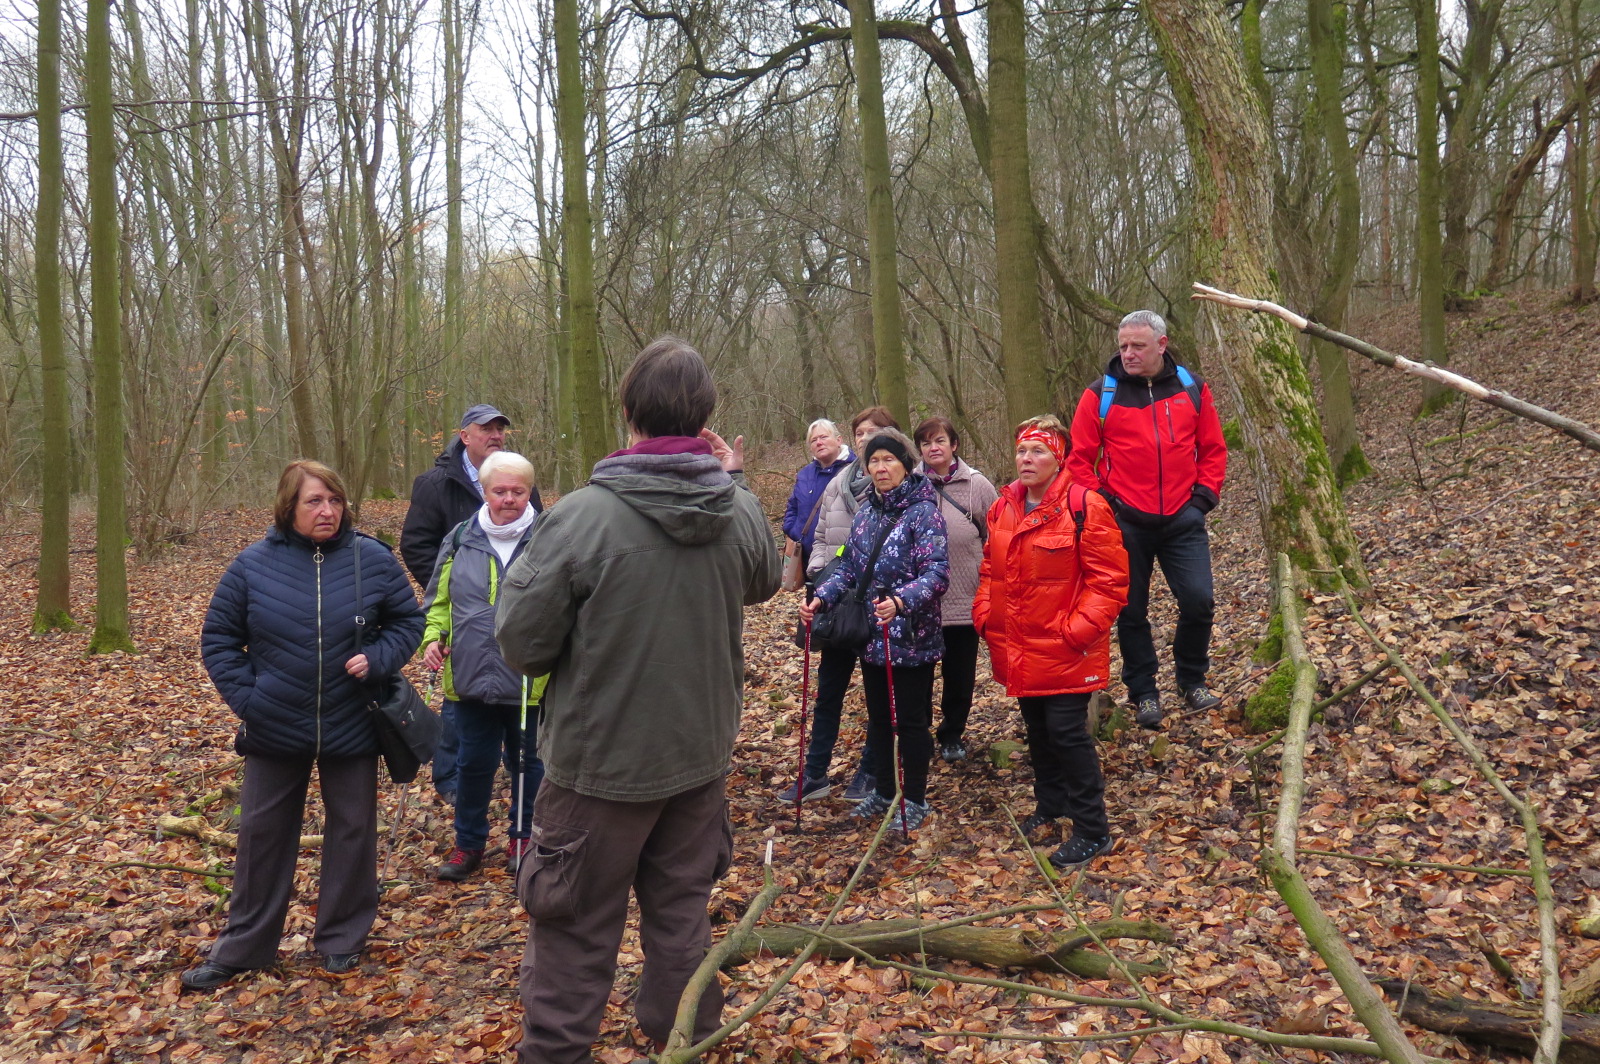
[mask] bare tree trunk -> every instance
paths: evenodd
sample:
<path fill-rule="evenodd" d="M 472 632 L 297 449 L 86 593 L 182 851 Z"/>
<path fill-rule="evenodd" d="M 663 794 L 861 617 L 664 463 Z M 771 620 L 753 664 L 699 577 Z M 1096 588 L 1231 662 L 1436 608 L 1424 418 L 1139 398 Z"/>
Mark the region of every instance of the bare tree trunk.
<path fill-rule="evenodd" d="M 614 441 L 602 389 L 590 205 L 584 131 L 587 110 L 581 64 L 578 0 L 554 0 L 558 90 L 557 125 L 563 172 L 563 254 L 565 266 L 567 322 L 582 471 L 588 470 L 611 450 Z"/>
<path fill-rule="evenodd" d="M 1271 263 L 1271 149 L 1262 115 L 1243 69 L 1236 38 L 1210 0 L 1150 0 L 1146 9 L 1183 121 L 1194 171 L 1193 255 L 1199 276 L 1239 278 L 1239 284 L 1278 291 Z M 1222 367 L 1233 390 L 1246 437 L 1245 453 L 1255 473 L 1260 518 L 1267 549 L 1288 553 L 1298 567 L 1324 580 L 1337 572 L 1356 585 L 1366 585 L 1366 573 L 1337 488 L 1299 349 L 1286 323 L 1252 316 L 1219 315 L 1208 310 L 1196 326 L 1209 365 Z"/>
<path fill-rule="evenodd" d="M 90 257 L 95 393 L 97 576 L 96 621 L 89 648 L 91 654 L 134 650 L 129 631 L 126 561 L 125 454 L 121 334 L 119 221 L 115 171 L 118 151 L 114 136 L 112 105 L 112 69 L 110 39 L 110 0 L 87 0 L 86 76 L 90 225 Z"/>
<path fill-rule="evenodd" d="M 1416 96 L 1416 122 L 1418 201 L 1416 232 L 1416 275 L 1423 359 L 1442 365 L 1448 362 L 1444 312 L 1444 273 L 1440 229 L 1441 178 L 1438 149 L 1439 69 L 1437 0 L 1411 0 L 1416 28 L 1418 59 L 1418 80 Z M 1432 388 L 1427 393 L 1425 409 L 1445 400 L 1449 393 Z"/>
<path fill-rule="evenodd" d="M 910 412 L 898 282 L 896 226 L 883 94 L 881 61 L 874 0 L 849 0 L 864 178 L 866 187 L 874 374 L 878 400 L 905 423 Z"/>
<path fill-rule="evenodd" d="M 1595 300 L 1596 242 L 1591 211 L 1592 192 L 1589 169 L 1590 142 L 1592 135 L 1591 95 L 1585 80 L 1581 78 L 1584 40 L 1579 0 L 1569 0 L 1567 7 L 1572 54 L 1571 69 L 1575 117 L 1568 131 L 1573 276 L 1570 297 L 1575 304 L 1586 304 Z"/>
<path fill-rule="evenodd" d="M 1453 301 L 1465 301 L 1471 288 L 1470 255 L 1472 234 L 1467 216 L 1474 206 L 1483 157 L 1483 114 L 1500 56 L 1501 15 L 1504 0 L 1475 0 L 1458 8 L 1467 25 L 1460 58 L 1456 66 L 1457 86 L 1447 112 L 1446 149 L 1440 172 L 1440 205 L 1444 234 L 1441 252 L 1444 269 L 1444 286 Z M 1433 47 L 1435 62 L 1422 68 L 1437 70 L 1437 21 L 1435 17 Z M 1419 37 L 1419 66 L 1423 43 Z"/>
<path fill-rule="evenodd" d="M 1050 391 L 1043 360 L 1038 267 L 1038 235 L 1035 222 L 1028 140 L 1028 102 L 1026 80 L 1026 21 L 1023 0 L 991 0 L 988 11 L 989 33 L 989 78 L 991 109 L 991 181 L 995 220 L 996 266 L 1002 360 L 1009 423 L 1014 424 L 1049 409 Z"/>
<path fill-rule="evenodd" d="M 1336 330 L 1343 327 L 1360 252 L 1361 206 L 1359 174 L 1356 157 L 1351 147 L 1343 107 L 1344 5 L 1335 8 L 1334 0 L 1308 0 L 1308 36 L 1318 115 L 1323 142 L 1332 171 L 1337 212 L 1332 247 L 1313 313 Z M 1342 489 L 1372 472 L 1362 450 L 1356 425 L 1347 356 L 1340 348 L 1322 341 L 1312 342 L 1321 373 L 1323 428 L 1337 483 Z"/>
<path fill-rule="evenodd" d="M 71 454 L 70 410 L 61 303 L 60 235 L 63 194 L 63 162 L 60 104 L 60 0 L 38 0 L 37 93 L 39 170 L 34 253 L 43 406 L 41 420 L 43 454 L 37 601 L 32 624 L 35 633 L 77 627 L 70 616 L 70 514 L 71 480 L 64 464 Z"/>

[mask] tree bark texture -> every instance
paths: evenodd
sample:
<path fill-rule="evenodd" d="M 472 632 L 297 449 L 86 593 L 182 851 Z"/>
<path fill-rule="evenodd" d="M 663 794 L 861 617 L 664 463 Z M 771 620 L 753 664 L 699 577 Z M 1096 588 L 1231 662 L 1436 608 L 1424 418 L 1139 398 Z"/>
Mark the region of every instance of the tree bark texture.
<path fill-rule="evenodd" d="M 850 0 L 852 53 L 854 60 L 864 181 L 867 197 L 867 219 L 874 376 L 878 400 L 903 423 L 908 423 L 910 411 L 898 283 L 896 226 L 882 81 L 882 72 L 874 0 Z"/>
<path fill-rule="evenodd" d="M 1471 243 L 1474 235 L 1467 216 L 1474 206 L 1482 168 L 1485 105 L 1500 61 L 1500 19 L 1504 0 L 1477 0 L 1458 9 L 1468 25 L 1456 69 L 1457 84 L 1448 107 L 1445 152 L 1440 171 L 1440 207 L 1443 230 L 1442 256 L 1445 288 L 1455 299 L 1464 299 L 1471 286 Z M 1437 69 L 1437 24 L 1435 20 L 1434 65 L 1425 69 Z"/>
<path fill-rule="evenodd" d="M 1026 17 L 1023 0 L 991 0 L 988 11 L 989 33 L 989 79 L 991 110 L 991 170 L 996 252 L 996 277 L 1000 323 L 1001 352 L 1008 421 L 1012 425 L 1049 409 L 1049 382 L 1044 369 L 1039 293 L 1038 242 L 1032 193 L 1028 138 L 1028 101 L 1026 79 Z"/>
<path fill-rule="evenodd" d="M 43 407 L 41 413 L 42 451 L 40 556 L 37 570 L 38 594 L 33 620 L 34 632 L 74 626 L 70 612 L 70 479 L 65 465 L 71 453 L 69 387 L 64 341 L 61 296 L 60 234 L 63 196 L 63 164 L 60 103 L 60 0 L 40 0 L 38 8 L 37 86 L 39 174 L 34 253 Z"/>
<path fill-rule="evenodd" d="M 1271 264 L 1271 147 L 1264 122 L 1242 67 L 1237 43 L 1218 6 L 1207 0 L 1152 0 L 1145 6 L 1183 120 L 1193 171 L 1193 256 L 1199 276 L 1229 278 L 1251 290 L 1278 291 Z M 1252 316 L 1242 319 L 1209 311 L 1196 325 L 1196 337 L 1213 341 L 1204 353 L 1208 365 L 1222 367 L 1232 389 L 1244 431 L 1246 455 L 1256 475 L 1258 509 L 1268 551 L 1288 553 L 1295 565 L 1319 579 L 1338 571 L 1358 587 L 1367 584 L 1365 570 L 1337 488 L 1305 369 L 1294 336 L 1284 322 Z"/>
<path fill-rule="evenodd" d="M 96 455 L 96 548 L 97 578 L 96 621 L 89 648 L 92 654 L 134 649 L 129 635 L 126 542 L 124 398 L 122 374 L 119 223 L 116 178 L 117 147 L 113 129 L 109 0 L 88 0 L 86 40 L 86 82 L 90 224 L 91 315 L 93 324 L 94 402 Z"/>

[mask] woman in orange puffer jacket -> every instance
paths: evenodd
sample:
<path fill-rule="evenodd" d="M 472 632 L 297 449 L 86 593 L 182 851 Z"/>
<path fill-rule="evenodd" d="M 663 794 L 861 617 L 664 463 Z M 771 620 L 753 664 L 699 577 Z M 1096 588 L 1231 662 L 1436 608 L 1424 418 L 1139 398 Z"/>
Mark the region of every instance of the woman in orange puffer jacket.
<path fill-rule="evenodd" d="M 1029 838 L 1064 815 L 1073 819 L 1073 834 L 1049 859 L 1059 871 L 1081 867 L 1112 848 L 1099 760 L 1086 718 L 1090 694 L 1107 686 L 1110 631 L 1127 598 L 1128 568 L 1120 531 L 1106 499 L 1073 483 L 1064 467 L 1070 437 L 1059 419 L 1048 415 L 1025 420 L 1015 431 L 1017 480 L 1003 489 L 987 515 L 989 529 L 973 611 L 974 625 L 989 644 L 994 677 L 1019 701 L 1035 772 L 1036 811 L 1021 823 Z"/>

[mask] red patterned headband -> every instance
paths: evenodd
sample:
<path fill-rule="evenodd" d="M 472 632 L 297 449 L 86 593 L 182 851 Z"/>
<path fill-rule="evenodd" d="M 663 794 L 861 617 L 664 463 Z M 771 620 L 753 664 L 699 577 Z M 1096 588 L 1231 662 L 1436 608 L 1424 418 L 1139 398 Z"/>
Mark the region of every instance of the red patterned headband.
<path fill-rule="evenodd" d="M 1025 441 L 1042 442 L 1054 457 L 1059 465 L 1065 466 L 1066 444 L 1060 433 L 1037 427 L 1030 427 L 1019 433 L 1015 442 L 1019 444 Z"/>

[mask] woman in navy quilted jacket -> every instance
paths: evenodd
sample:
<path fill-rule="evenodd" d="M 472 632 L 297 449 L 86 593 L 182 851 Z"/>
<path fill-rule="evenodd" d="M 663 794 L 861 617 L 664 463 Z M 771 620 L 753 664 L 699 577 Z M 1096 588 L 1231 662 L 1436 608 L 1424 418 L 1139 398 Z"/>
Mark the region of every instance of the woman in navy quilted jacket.
<path fill-rule="evenodd" d="M 204 960 L 181 976 L 186 990 L 214 990 L 239 973 L 274 965 L 292 888 L 307 789 L 315 766 L 326 815 L 314 940 L 325 970 L 337 974 L 355 969 L 377 911 L 376 837 L 377 745 L 367 706 L 378 681 L 394 676 L 419 645 L 424 617 L 398 561 L 384 544 L 352 529 L 339 474 L 318 462 L 299 459 L 280 476 L 272 531 L 235 557 L 219 584 L 204 621 L 201 642 L 203 662 L 218 692 L 240 721 L 234 748 L 245 757 L 238 849 L 228 923 Z M 356 552 L 360 552 L 360 602 L 357 596 Z"/>
<path fill-rule="evenodd" d="M 879 629 L 861 653 L 864 694 L 868 712 L 869 746 L 876 754 L 876 792 L 850 812 L 855 817 L 879 817 L 892 806 L 896 788 L 894 736 L 898 734 L 904 803 L 895 813 L 895 826 L 906 833 L 916 828 L 931 810 L 925 792 L 933 745 L 930 725 L 934 666 L 944 653 L 940 601 L 949 586 L 947 528 L 935 490 L 925 476 L 912 472 L 916 462 L 912 442 L 900 431 L 886 428 L 868 440 L 860 452 L 873 488 L 870 500 L 855 516 L 839 569 L 816 589 L 816 597 L 801 608 L 802 619 L 809 623 L 817 613 L 836 606 L 851 590 L 866 581 L 877 621 L 888 625 L 888 648 Z M 874 547 L 888 529 L 870 576 L 867 572 Z M 891 723 L 890 698 L 892 678 L 895 720 Z"/>

